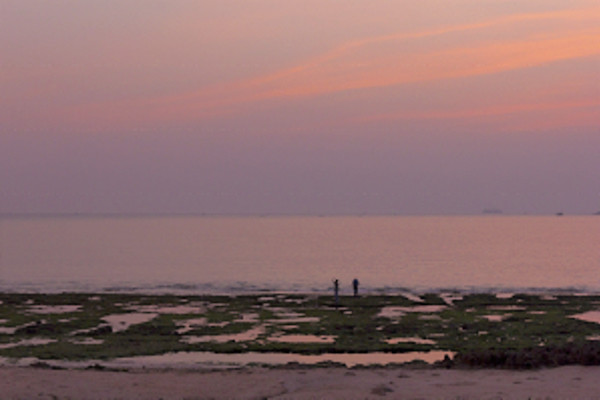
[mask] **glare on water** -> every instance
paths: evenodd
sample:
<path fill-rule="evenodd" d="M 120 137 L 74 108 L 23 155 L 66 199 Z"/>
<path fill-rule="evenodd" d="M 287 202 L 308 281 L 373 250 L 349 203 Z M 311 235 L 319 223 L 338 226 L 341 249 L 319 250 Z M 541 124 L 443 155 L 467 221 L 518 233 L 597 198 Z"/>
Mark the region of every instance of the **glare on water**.
<path fill-rule="evenodd" d="M 600 266 L 600 217 L 474 216 L 469 217 L 249 217 L 116 217 L 96 218 L 56 217 L 4 218 L 0 221 L 0 287 L 5 290 L 82 290 L 116 288 L 123 290 L 151 289 L 166 291 L 221 292 L 266 290 L 329 291 L 334 277 L 341 281 L 341 294 L 352 294 L 351 280 L 358 277 L 361 291 L 398 289 L 423 290 L 442 288 L 472 289 L 483 288 L 519 289 L 528 288 L 556 288 L 600 290 L 597 272 Z"/>

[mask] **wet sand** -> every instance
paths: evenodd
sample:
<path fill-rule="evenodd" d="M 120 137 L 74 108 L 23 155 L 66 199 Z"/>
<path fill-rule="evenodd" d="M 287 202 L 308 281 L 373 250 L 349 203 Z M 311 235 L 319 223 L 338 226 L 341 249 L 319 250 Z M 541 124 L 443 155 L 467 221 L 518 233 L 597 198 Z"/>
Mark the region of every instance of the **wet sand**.
<path fill-rule="evenodd" d="M 302 368 L 284 369 L 246 368 L 226 371 L 140 370 L 125 372 L 86 370 L 56 370 L 27 367 L 0 367 L 0 395 L 2 399 L 244 399 L 376 399 L 380 398 L 403 399 L 600 399 L 600 367 L 568 366 L 557 368 L 526 371 L 481 369 L 477 370 L 451 370 L 394 368 L 358 369 L 332 368 Z"/>

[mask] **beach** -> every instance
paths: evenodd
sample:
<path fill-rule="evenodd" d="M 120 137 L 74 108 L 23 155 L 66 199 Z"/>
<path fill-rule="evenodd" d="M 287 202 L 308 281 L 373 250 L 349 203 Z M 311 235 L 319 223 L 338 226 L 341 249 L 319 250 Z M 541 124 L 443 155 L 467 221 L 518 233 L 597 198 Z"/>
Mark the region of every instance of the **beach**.
<path fill-rule="evenodd" d="M 600 399 L 599 367 L 566 366 L 566 367 L 523 371 L 491 369 L 456 370 L 434 369 L 386 368 L 353 369 L 341 368 L 245 368 L 224 371 L 180 370 L 147 370 L 141 369 L 129 371 L 59 370 L 25 367 L 0 367 L 0 391 L 3 399 L 158 399 L 372 399 L 384 398 L 399 399 Z"/>
<path fill-rule="evenodd" d="M 600 399 L 600 355 L 598 313 L 599 295 L 451 294 L 341 297 L 339 307 L 327 296 L 288 294 L 233 296 L 171 296 L 69 293 L 55 294 L 0 294 L 0 398 L 5 399 L 360 399 L 381 398 L 406 399 Z"/>
<path fill-rule="evenodd" d="M 0 400 L 239 399 L 600 399 L 600 216 L 598 112 L 600 108 L 600 0 L 542 1 L 333 1 L 230 0 L 0 1 L 0 394 Z"/>

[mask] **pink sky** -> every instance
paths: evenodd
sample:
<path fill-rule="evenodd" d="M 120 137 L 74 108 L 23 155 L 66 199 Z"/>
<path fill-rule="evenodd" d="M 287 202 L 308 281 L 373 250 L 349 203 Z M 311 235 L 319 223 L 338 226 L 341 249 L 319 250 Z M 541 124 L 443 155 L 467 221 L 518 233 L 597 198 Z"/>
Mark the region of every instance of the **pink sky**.
<path fill-rule="evenodd" d="M 590 213 L 600 210 L 600 4 L 596 0 L 511 2 L 503 0 L 407 1 L 149 0 L 28 1 L 1 0 L 0 13 L 0 212 L 178 212 L 233 213 L 478 213 L 485 208 L 500 208 L 510 213 Z"/>

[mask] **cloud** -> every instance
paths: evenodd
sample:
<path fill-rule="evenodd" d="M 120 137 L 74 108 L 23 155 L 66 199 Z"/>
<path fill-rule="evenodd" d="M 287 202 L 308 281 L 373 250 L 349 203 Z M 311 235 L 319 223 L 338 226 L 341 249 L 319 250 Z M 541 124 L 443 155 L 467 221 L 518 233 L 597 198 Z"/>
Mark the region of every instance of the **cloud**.
<path fill-rule="evenodd" d="M 98 116 L 105 116 L 110 123 L 126 123 L 133 120 L 146 121 L 196 121 L 236 114 L 257 103 L 268 101 L 281 101 L 326 95 L 347 91 L 390 87 L 407 84 L 496 74 L 502 72 L 535 67 L 562 60 L 581 58 L 599 54 L 598 38 L 600 34 L 600 8 L 594 8 L 508 16 L 476 23 L 444 27 L 424 31 L 375 36 L 347 42 L 322 54 L 295 65 L 249 79 L 225 82 L 187 92 L 151 98 L 140 97 L 121 101 L 83 105 L 69 111 L 70 117 L 83 122 Z M 523 31 L 523 37 L 506 35 L 511 29 Z"/>

